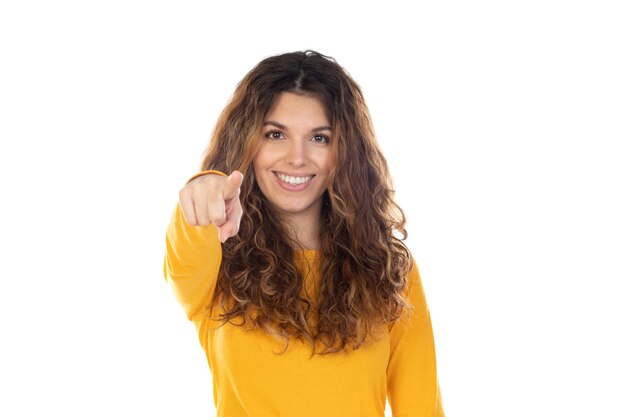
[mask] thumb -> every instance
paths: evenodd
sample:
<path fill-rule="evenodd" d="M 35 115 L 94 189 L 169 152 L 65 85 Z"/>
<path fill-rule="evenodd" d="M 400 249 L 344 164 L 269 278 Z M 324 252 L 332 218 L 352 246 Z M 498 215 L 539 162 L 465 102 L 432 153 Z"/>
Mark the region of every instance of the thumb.
<path fill-rule="evenodd" d="M 243 181 L 243 175 L 240 171 L 236 170 L 231 173 L 231 175 L 227 177 L 227 181 L 226 186 L 223 193 L 224 199 L 229 199 L 233 198 L 237 196 L 239 192 L 239 188 L 240 188 Z"/>

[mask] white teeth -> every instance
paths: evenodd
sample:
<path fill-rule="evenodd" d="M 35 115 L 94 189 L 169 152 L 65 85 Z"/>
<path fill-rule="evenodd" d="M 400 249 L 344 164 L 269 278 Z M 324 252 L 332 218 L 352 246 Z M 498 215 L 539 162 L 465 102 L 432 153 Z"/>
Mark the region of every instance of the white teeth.
<path fill-rule="evenodd" d="M 292 185 L 297 185 L 305 183 L 309 181 L 313 176 L 300 177 L 286 176 L 281 174 L 277 174 L 279 178 L 283 181 Z"/>

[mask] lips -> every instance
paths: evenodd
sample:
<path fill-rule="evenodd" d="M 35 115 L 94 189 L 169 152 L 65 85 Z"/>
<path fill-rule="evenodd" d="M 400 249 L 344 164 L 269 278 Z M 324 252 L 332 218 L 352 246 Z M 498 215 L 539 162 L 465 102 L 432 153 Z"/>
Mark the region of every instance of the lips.
<path fill-rule="evenodd" d="M 308 187 L 312 180 L 315 175 L 290 175 L 283 173 L 273 172 L 275 175 L 280 186 L 285 189 L 292 191 L 299 191 L 304 189 Z"/>
<path fill-rule="evenodd" d="M 292 185 L 297 185 L 301 184 L 306 183 L 312 179 L 313 177 L 312 175 L 304 176 L 292 176 L 276 173 L 277 176 L 283 181 Z"/>

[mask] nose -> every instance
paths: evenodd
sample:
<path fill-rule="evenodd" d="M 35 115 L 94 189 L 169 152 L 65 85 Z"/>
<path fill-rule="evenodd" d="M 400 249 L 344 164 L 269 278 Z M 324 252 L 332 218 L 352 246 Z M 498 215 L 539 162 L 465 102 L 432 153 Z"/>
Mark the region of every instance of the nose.
<path fill-rule="evenodd" d="M 289 142 L 289 146 L 286 157 L 286 161 L 288 164 L 296 167 L 306 165 L 306 152 L 305 145 L 303 140 L 293 140 Z"/>

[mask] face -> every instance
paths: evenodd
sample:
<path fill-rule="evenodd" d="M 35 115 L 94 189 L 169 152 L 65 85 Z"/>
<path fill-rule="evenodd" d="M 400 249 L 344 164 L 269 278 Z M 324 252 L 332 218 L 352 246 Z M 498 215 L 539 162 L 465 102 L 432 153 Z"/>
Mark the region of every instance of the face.
<path fill-rule="evenodd" d="M 323 105 L 317 98 L 289 93 L 281 93 L 265 118 L 260 137 L 260 147 L 253 161 L 254 171 L 260 190 L 279 212 L 292 218 L 304 219 L 313 217 L 319 220 L 323 195 L 326 190 L 326 184 L 332 165 L 331 141 L 332 137 L 331 127 Z"/>

